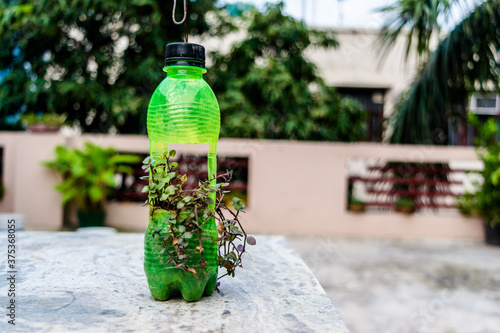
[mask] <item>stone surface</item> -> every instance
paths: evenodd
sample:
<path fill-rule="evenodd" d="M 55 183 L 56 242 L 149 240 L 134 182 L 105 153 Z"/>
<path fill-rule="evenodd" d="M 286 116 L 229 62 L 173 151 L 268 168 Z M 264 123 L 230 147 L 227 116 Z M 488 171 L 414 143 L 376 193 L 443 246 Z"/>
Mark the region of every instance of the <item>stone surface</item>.
<path fill-rule="evenodd" d="M 221 279 L 221 293 L 202 298 L 199 302 L 188 303 L 179 298 L 163 302 L 153 300 L 149 292 L 143 269 L 143 235 L 103 232 L 58 233 L 52 232 L 18 232 L 17 237 L 18 270 L 16 292 L 17 317 L 15 330 L 8 324 L 4 313 L 0 325 L 0 332 L 140 332 L 342 332 L 347 332 L 345 324 L 312 273 L 283 237 L 275 236 L 257 236 L 257 246 L 248 249 L 253 259 L 248 258 L 244 268 L 233 278 Z M 3 309 L 8 300 L 3 281 L 0 302 Z M 0 280 L 5 281 L 6 268 L 3 260 Z M 5 247 L 3 238 L 0 244 Z"/>
<path fill-rule="evenodd" d="M 287 238 L 311 269 L 339 311 L 352 333 L 399 333 L 403 332 L 428 333 L 491 333 L 500 332 L 500 247 L 489 246 L 480 241 L 441 239 L 411 240 L 367 239 L 324 237 L 291 237 Z"/>

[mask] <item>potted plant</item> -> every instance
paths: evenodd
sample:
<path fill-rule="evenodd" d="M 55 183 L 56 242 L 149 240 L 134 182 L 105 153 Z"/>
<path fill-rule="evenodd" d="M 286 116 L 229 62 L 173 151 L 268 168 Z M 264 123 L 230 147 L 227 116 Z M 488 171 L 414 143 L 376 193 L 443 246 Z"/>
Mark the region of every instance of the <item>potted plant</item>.
<path fill-rule="evenodd" d="M 63 146 L 59 146 L 55 148 L 56 159 L 44 163 L 45 166 L 55 169 L 62 175 L 62 182 L 55 187 L 57 191 L 62 192 L 62 199 L 63 205 L 71 200 L 75 201 L 77 206 L 77 214 L 80 227 L 99 226 L 103 226 L 105 218 L 105 206 L 108 193 L 116 186 L 115 177 L 115 173 L 131 173 L 132 169 L 125 164 L 130 163 L 137 163 L 139 157 L 132 155 L 118 154 L 114 148 L 102 148 L 86 141 L 84 149 L 73 149 Z"/>
<path fill-rule="evenodd" d="M 365 210 L 365 202 L 356 198 L 352 198 L 349 204 L 349 210 L 353 212 L 364 212 Z"/>
<path fill-rule="evenodd" d="M 415 212 L 416 208 L 415 201 L 413 198 L 407 197 L 401 197 L 399 198 L 398 198 L 395 205 L 396 207 L 396 211 L 398 211 L 405 214 L 411 214 Z"/>
<path fill-rule="evenodd" d="M 476 152 L 479 159 L 483 162 L 484 166 L 483 170 L 471 172 L 480 175 L 483 181 L 473 181 L 474 191 L 470 192 L 466 192 L 458 198 L 458 206 L 461 213 L 465 215 L 475 214 L 482 217 L 485 233 L 485 240 L 487 244 L 500 245 L 500 143 L 497 138 L 500 134 L 500 130 L 495 119 L 491 118 L 482 125 L 478 119 L 470 113 L 468 121 L 478 129 L 478 136 L 475 140 Z"/>
<path fill-rule="evenodd" d="M 40 114 L 30 113 L 22 116 L 21 119 L 25 124 L 27 130 L 33 132 L 57 132 L 61 126 L 65 124 L 66 120 L 66 114 L 61 115 L 53 113 L 46 113 Z"/>
<path fill-rule="evenodd" d="M 196 188 L 189 190 L 182 189 L 188 176 L 179 174 L 177 163 L 170 160 L 176 155 L 175 151 L 169 151 L 156 160 L 149 157 L 145 158 L 143 169 L 150 174 L 144 177 L 150 182 L 142 191 L 148 193 L 148 199 L 145 204 L 150 206 L 150 217 L 145 237 L 144 267 L 152 297 L 158 300 L 166 300 L 179 292 L 186 301 L 197 301 L 204 295 L 211 295 L 218 286 L 218 267 L 226 269 L 224 276 L 234 276 L 236 267 L 242 267 L 242 256 L 246 249 L 246 244 L 255 245 L 255 239 L 244 232 L 239 219 L 239 215 L 245 207 L 240 198 L 233 197 L 232 203 L 234 211 L 223 202 L 224 190 L 231 178 L 231 172 L 225 173 L 211 180 L 200 181 Z"/>

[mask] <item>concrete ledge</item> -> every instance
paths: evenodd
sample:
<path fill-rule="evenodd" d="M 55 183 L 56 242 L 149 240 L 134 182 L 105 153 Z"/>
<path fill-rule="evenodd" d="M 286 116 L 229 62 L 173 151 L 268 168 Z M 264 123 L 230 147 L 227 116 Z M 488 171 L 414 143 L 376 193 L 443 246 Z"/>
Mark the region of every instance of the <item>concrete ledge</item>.
<path fill-rule="evenodd" d="M 237 273 L 236 278 L 225 278 L 221 280 L 221 293 L 202 298 L 200 302 L 188 303 L 181 299 L 159 302 L 151 299 L 143 269 L 143 234 L 34 232 L 19 232 L 17 236 L 18 272 L 16 282 L 16 331 L 43 332 L 226 332 L 348 332 L 339 314 L 312 273 L 285 239 L 280 236 L 257 236 L 257 246 L 249 249 L 253 260 L 247 260 L 246 268 Z M 4 314 L 0 326 L 0 331 L 11 331 L 13 327 L 8 324 Z M 5 281 L 5 270 L 0 278 Z"/>

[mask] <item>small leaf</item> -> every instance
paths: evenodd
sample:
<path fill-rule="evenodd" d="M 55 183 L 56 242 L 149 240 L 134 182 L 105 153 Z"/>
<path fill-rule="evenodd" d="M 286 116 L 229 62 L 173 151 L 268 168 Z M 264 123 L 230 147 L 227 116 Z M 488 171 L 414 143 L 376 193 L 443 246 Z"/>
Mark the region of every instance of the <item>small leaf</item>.
<path fill-rule="evenodd" d="M 181 201 L 179 202 L 178 202 L 176 207 L 178 208 L 176 209 L 180 209 L 184 207 L 185 205 L 185 203 Z"/>
<path fill-rule="evenodd" d="M 183 236 L 185 239 L 191 239 L 193 237 L 192 233 L 184 233 Z"/>
<path fill-rule="evenodd" d="M 142 192 L 143 193 L 145 193 L 149 191 L 149 185 L 148 187 L 147 185 L 143 187 Z"/>
<path fill-rule="evenodd" d="M 247 238 L 247 242 L 248 244 L 254 246 L 252 245 L 256 245 L 256 239 L 252 236 L 248 236 Z"/>
<path fill-rule="evenodd" d="M 236 254 L 234 252 L 230 252 L 228 255 L 228 257 L 234 261 L 236 261 L 238 259 Z"/>
<path fill-rule="evenodd" d="M 244 248 L 242 244 L 240 244 L 237 246 L 237 250 L 240 252 L 242 252 Z"/>
<path fill-rule="evenodd" d="M 169 186 L 164 190 L 165 192 L 166 193 L 170 195 L 174 194 L 176 190 L 175 186 L 171 185 Z"/>
<path fill-rule="evenodd" d="M 196 270 L 193 268 L 188 268 L 187 270 L 193 274 L 194 275 L 196 275 Z"/>
<path fill-rule="evenodd" d="M 171 150 L 169 153 L 169 157 L 175 157 L 176 153 L 176 151 L 175 150 Z"/>
<path fill-rule="evenodd" d="M 172 162 L 171 165 L 172 168 L 174 168 L 178 167 L 178 163 L 174 162 Z"/>
<path fill-rule="evenodd" d="M 142 163 L 145 164 L 149 164 L 151 161 L 151 156 L 147 156 L 143 161 Z"/>

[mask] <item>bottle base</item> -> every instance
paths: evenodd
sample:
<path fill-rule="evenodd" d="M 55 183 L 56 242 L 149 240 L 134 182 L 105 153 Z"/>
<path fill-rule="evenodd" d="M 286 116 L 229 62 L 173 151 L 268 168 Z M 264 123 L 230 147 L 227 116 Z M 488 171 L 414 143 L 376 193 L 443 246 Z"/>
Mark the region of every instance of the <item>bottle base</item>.
<path fill-rule="evenodd" d="M 150 291 L 153 298 L 159 301 L 164 301 L 179 295 L 186 301 L 196 301 L 200 300 L 202 296 L 210 296 L 214 291 L 216 286 L 218 271 L 217 267 L 207 267 L 204 271 L 198 268 L 196 276 L 189 272 L 173 267 L 151 267 L 145 266 L 145 271 Z"/>

